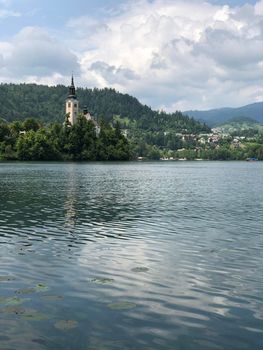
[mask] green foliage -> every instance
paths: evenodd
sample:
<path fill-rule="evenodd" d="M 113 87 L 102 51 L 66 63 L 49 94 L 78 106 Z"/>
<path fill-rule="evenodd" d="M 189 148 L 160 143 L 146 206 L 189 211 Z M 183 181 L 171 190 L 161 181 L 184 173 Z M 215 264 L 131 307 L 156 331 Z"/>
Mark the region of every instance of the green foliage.
<path fill-rule="evenodd" d="M 22 135 L 19 136 L 16 143 L 17 157 L 20 160 L 30 160 L 34 161 L 39 160 L 43 161 L 48 160 L 56 160 L 61 158 L 61 157 L 54 141 L 50 136 L 50 134 L 48 130 L 42 128 L 36 131 L 31 130 Z"/>
<path fill-rule="evenodd" d="M 90 113 L 100 121 L 101 132 L 97 136 L 93 123 L 80 116 L 76 124 L 72 128 L 64 114 L 66 97 L 68 92 L 68 88 L 60 85 L 55 87 L 31 84 L 2 84 L 0 90 L 0 159 L 9 160 L 67 160 L 71 161 L 116 160 L 126 160 L 141 157 L 149 159 L 174 158 L 224 160 L 239 160 L 254 157 L 263 161 L 263 127 L 248 119 L 242 119 L 234 120 L 228 127 L 229 137 L 221 138 L 216 144 L 208 142 L 207 134 L 211 132 L 210 128 L 205 124 L 188 117 L 179 112 L 169 114 L 162 111 L 155 111 L 139 102 L 136 98 L 117 92 L 113 89 L 77 89 L 77 95 L 81 106 L 86 105 Z M 233 144 L 234 135 L 243 136 L 241 145 Z M 204 142 L 199 141 L 199 134 L 204 134 L 203 138 Z M 127 138 L 123 136 L 123 129 L 127 133 Z"/>
<path fill-rule="evenodd" d="M 91 121 L 87 121 L 83 116 L 79 116 L 77 123 L 70 127 L 65 123 L 64 125 L 57 123 L 52 124 L 47 127 L 43 127 L 37 120 L 31 119 L 23 123 L 15 122 L 9 124 L 4 122 L 0 122 L 0 159 L 9 160 L 41 161 L 64 160 L 82 161 L 93 160 L 127 160 L 131 158 L 130 146 L 127 140 L 122 134 L 119 127 L 115 129 L 105 123 L 101 125 L 101 131 L 98 137 L 96 134 L 94 125 Z M 27 125 L 27 131 L 22 129 Z"/>
<path fill-rule="evenodd" d="M 170 130 L 189 133 L 194 132 L 206 132 L 210 130 L 206 125 L 184 115 L 180 112 L 176 112 L 172 114 L 168 114 L 164 112 L 154 111 L 150 108 L 140 103 L 137 99 L 126 94 L 121 94 L 112 89 L 107 88 L 103 89 L 88 89 L 80 88 L 76 91 L 81 106 L 86 105 L 93 116 L 99 118 L 103 117 L 106 122 L 113 123 L 118 120 L 120 123 L 121 128 L 136 129 L 146 131 L 168 131 Z M 32 84 L 1 84 L 0 89 L 0 116 L 8 121 L 19 120 L 24 120 L 28 118 L 36 118 L 46 123 L 50 123 L 58 121 L 64 122 L 65 100 L 68 92 L 68 88 L 61 85 L 54 87 Z"/>
<path fill-rule="evenodd" d="M 33 159 L 55 159 L 59 157 L 70 160 L 124 160 L 133 157 L 143 156 L 153 159 L 159 159 L 163 152 L 174 151 L 182 147 L 182 140 L 176 133 L 205 133 L 211 131 L 206 125 L 184 115 L 180 112 L 169 114 L 162 111 L 154 111 L 150 108 L 140 103 L 137 99 L 126 94 L 121 94 L 112 89 L 77 89 L 78 98 L 81 106 L 86 105 L 90 113 L 102 123 L 100 136 L 96 138 L 93 125 L 80 119 L 77 125 L 71 128 L 65 127 L 63 131 L 58 124 L 64 122 L 65 101 L 69 88 L 60 85 L 55 87 L 31 84 L 1 84 L 0 97 L 2 102 L 0 106 L 0 116 L 6 120 L 13 121 L 12 128 L 6 129 L 6 123 L 2 121 L 0 128 L 0 142 L 5 142 L 1 149 L 2 159 L 8 156 L 14 159 L 14 152 L 18 152 L 18 157 Z M 130 142 L 134 145 L 132 152 L 126 138 L 121 135 L 122 129 L 126 130 Z M 48 131 L 43 132 L 43 124 L 49 124 Z M 24 137 L 19 133 L 32 131 L 37 134 L 30 133 Z M 49 150 L 46 155 L 41 150 L 45 147 Z M 11 145 L 11 149 L 5 150 L 6 145 Z M 110 125 L 114 125 L 116 130 L 111 129 Z M 29 146 L 36 143 L 38 147 Z M 18 135 L 22 141 L 17 141 Z M 189 148 L 195 145 L 189 143 Z M 69 124 L 66 119 L 65 126 Z M 24 151 L 29 149 L 28 153 Z"/>
<path fill-rule="evenodd" d="M 234 118 L 233 120 L 223 124 L 219 126 L 223 133 L 227 133 L 232 135 L 233 136 L 253 137 L 263 133 L 263 125 L 257 122 L 250 118 L 244 118 L 246 117 L 242 118 Z"/>

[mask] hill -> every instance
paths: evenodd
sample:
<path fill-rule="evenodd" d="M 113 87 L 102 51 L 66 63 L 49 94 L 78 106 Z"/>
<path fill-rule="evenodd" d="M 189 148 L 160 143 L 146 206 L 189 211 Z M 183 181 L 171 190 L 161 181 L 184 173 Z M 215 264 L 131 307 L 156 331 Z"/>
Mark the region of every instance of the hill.
<path fill-rule="evenodd" d="M 238 118 L 234 118 L 228 121 L 217 126 L 217 128 L 221 130 L 222 133 L 225 133 L 240 136 L 252 137 L 259 134 L 263 134 L 263 125 L 262 125 L 253 119 L 246 117 L 242 117 Z"/>
<path fill-rule="evenodd" d="M 101 118 L 110 123 L 114 122 L 117 119 L 124 128 L 130 128 L 142 130 L 161 131 L 167 131 L 171 130 L 181 132 L 205 132 L 210 130 L 206 125 L 184 115 L 180 112 L 169 114 L 162 112 L 154 111 L 149 107 L 140 103 L 137 99 L 131 96 L 117 92 L 113 88 L 97 89 L 77 88 L 77 94 L 81 107 L 86 106 L 92 115 L 98 118 Z M 68 88 L 61 85 L 54 87 L 32 84 L 1 84 L 0 89 L 0 117 L 8 121 L 19 120 L 24 120 L 27 118 L 34 118 L 41 119 L 44 123 L 59 122 L 63 122 L 65 118 L 65 100 L 68 92 Z"/>
<path fill-rule="evenodd" d="M 242 107 L 236 108 L 228 108 L 214 109 L 206 111 L 201 111 L 195 110 L 183 112 L 186 114 L 198 120 L 206 122 L 209 126 L 213 127 L 235 118 L 245 117 L 253 119 L 259 123 L 263 124 L 263 101 L 258 103 L 250 104 Z"/>

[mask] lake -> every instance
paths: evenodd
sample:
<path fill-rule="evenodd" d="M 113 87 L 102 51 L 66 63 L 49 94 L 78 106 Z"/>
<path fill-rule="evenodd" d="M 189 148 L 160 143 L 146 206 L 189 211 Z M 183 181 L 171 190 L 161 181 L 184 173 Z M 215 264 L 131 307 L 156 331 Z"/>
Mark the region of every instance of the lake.
<path fill-rule="evenodd" d="M 131 162 L 127 163 L 0 163 L 0 349 L 67 350 L 161 350 L 205 350 L 209 349 L 240 350 L 245 349 L 258 350 L 263 348 L 263 162 L 157 162 L 147 163 Z"/>

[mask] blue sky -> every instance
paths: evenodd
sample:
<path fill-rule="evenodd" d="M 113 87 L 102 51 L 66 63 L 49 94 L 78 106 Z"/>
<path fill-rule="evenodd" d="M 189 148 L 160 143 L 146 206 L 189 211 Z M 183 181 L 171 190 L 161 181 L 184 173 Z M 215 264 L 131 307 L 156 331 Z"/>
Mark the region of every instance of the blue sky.
<path fill-rule="evenodd" d="M 3 2 L 7 4 L 5 7 L 22 14 L 20 18 L 7 18 L 0 24 L 3 29 L 1 32 L 2 36 L 14 33 L 20 28 L 24 26 L 46 26 L 52 28 L 59 28 L 64 25 L 71 18 L 81 16 L 84 14 L 88 14 L 93 17 L 100 18 L 106 16 L 106 11 L 112 9 L 117 10 L 121 4 L 125 3 L 125 0 L 76 0 L 72 1 L 58 0 L 12 0 Z M 256 0 L 234 0 L 230 1 L 218 0 L 210 0 L 209 2 L 213 4 L 219 4 L 223 5 L 227 4 L 231 6 L 239 6 L 247 3 L 256 4 Z"/>
<path fill-rule="evenodd" d="M 155 108 L 171 111 L 177 109 L 203 109 L 226 106 L 237 106 L 263 100 L 263 0 L 254 1 L 188 0 L 98 0 L 94 1 L 86 0 L 63 1 L 59 0 L 0 0 L 0 82 L 33 82 L 54 85 L 62 83 L 67 84 L 71 71 L 75 72 L 77 85 L 102 88 L 106 86 L 111 86 L 122 92 L 131 94 Z"/>

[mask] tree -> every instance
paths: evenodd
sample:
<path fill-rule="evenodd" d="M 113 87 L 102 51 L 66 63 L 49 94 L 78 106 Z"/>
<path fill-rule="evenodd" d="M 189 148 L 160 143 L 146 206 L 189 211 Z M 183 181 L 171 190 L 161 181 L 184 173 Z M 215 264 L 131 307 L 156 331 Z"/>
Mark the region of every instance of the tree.
<path fill-rule="evenodd" d="M 33 118 L 27 118 L 23 123 L 23 129 L 26 131 L 31 131 L 29 130 L 37 131 L 41 126 L 40 122 Z"/>

